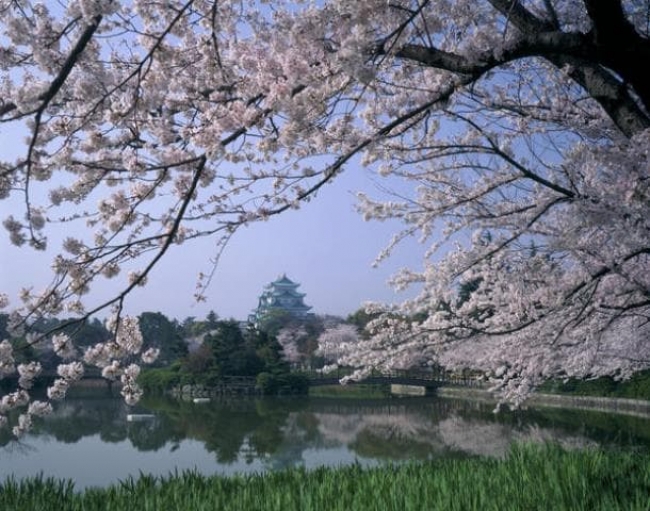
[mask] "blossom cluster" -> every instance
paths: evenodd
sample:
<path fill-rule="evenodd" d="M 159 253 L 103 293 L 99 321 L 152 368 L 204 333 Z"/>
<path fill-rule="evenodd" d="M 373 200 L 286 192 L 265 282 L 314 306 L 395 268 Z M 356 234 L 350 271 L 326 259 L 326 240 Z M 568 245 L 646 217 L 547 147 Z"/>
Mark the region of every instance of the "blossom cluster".
<path fill-rule="evenodd" d="M 137 318 L 113 315 L 107 322 L 107 326 L 113 329 L 114 337 L 108 341 L 87 347 L 81 357 L 70 337 L 64 333 L 51 334 L 52 351 L 62 360 L 56 368 L 57 376 L 47 389 L 47 401 L 33 400 L 29 392 L 33 385 L 34 380 L 42 371 L 41 364 L 37 361 L 15 364 L 13 344 L 8 340 L 0 342 L 0 377 L 18 375 L 17 389 L 4 395 L 0 401 L 0 427 L 8 424 L 7 414 L 15 409 L 23 410 L 18 416 L 12 430 L 15 436 L 20 436 L 31 428 L 34 417 L 42 417 L 52 412 L 51 401 L 64 399 L 71 385 L 80 380 L 85 375 L 85 364 L 101 368 L 103 377 L 112 380 L 118 380 L 121 384 L 121 392 L 127 404 L 134 405 L 142 395 L 142 390 L 136 381 L 140 371 L 139 364 L 125 362 L 139 355 L 143 364 L 152 364 L 160 351 L 156 348 L 150 348 L 142 352 L 142 336 Z"/>

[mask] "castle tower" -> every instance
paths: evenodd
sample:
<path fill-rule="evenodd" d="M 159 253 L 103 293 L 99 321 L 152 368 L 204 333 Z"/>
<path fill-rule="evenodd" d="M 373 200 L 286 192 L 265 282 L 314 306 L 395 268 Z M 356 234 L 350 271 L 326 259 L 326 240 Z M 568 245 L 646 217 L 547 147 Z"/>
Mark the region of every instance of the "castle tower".
<path fill-rule="evenodd" d="M 285 313 L 298 318 L 304 317 L 308 314 L 311 307 L 304 304 L 304 294 L 297 291 L 299 284 L 292 281 L 284 274 L 277 279 L 264 287 L 263 291 L 258 300 L 258 304 L 257 308 L 249 318 L 250 323 L 258 324 L 262 318 L 276 312 Z"/>

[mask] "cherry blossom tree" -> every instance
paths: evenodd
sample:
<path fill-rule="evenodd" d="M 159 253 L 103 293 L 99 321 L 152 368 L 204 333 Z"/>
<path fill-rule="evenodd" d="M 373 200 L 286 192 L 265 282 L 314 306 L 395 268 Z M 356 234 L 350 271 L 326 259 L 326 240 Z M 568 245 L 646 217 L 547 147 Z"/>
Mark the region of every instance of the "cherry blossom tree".
<path fill-rule="evenodd" d="M 609 374 L 622 378 L 649 365 L 650 274 L 647 267 L 650 250 L 647 82 L 634 69 L 649 47 L 646 22 L 649 7 L 646 2 L 488 2 L 495 30 L 490 39 L 484 18 L 471 20 L 459 31 L 480 32 L 480 38 L 459 37 L 456 43 L 436 37 L 402 45 L 396 55 L 429 68 L 451 72 L 459 88 L 451 94 L 440 115 L 426 115 L 416 131 L 411 126 L 386 144 L 392 156 L 382 163 L 382 172 L 400 175 L 417 183 L 416 194 L 383 203 L 362 196 L 362 211 L 370 218 L 403 220 L 405 228 L 394 241 L 417 232 L 429 245 L 421 270 L 406 269 L 393 279 L 397 288 L 419 285 L 420 295 L 395 308 L 370 307 L 387 312 L 370 326 L 375 335 L 342 361 L 362 368 L 356 376 L 362 376 L 372 366 L 386 369 L 435 361 L 449 368 L 471 368 L 485 371 L 505 399 L 518 405 L 541 382 L 550 377 L 593 377 Z M 440 141 L 443 126 L 449 130 L 445 140 Z"/>
<path fill-rule="evenodd" d="M 308 354 L 302 353 L 300 349 L 300 345 L 304 344 L 304 340 L 308 337 L 308 333 L 304 326 L 299 324 L 297 325 L 290 325 L 286 326 L 279 331 L 277 335 L 277 341 L 282 346 L 283 358 L 293 367 L 299 367 L 304 365 Z"/>
<path fill-rule="evenodd" d="M 114 308 L 114 347 L 134 325 L 120 313 L 133 288 L 145 285 L 151 270 L 172 247 L 211 235 L 222 249 L 240 227 L 300 206 L 348 167 L 361 164 L 400 185 L 388 201 L 360 195 L 360 210 L 367 219 L 396 219 L 404 223 L 379 260 L 405 237 L 417 235 L 423 242 L 423 267 L 404 270 L 392 282 L 398 289 L 416 285 L 420 295 L 396 308 L 371 307 L 386 314 L 373 321 L 374 335 L 349 354 L 347 362 L 364 369 L 414 361 L 439 361 L 451 367 L 470 366 L 489 371 L 510 399 L 523 398 L 540 380 L 552 376 L 594 376 L 610 372 L 622 377 L 648 364 L 650 185 L 648 168 L 650 83 L 643 66 L 650 55 L 647 0 L 401 0 L 325 1 L 173 0 L 165 1 L 72 0 L 63 4 L 0 0 L 0 128 L 25 134 L 25 144 L 17 157 L 0 150 L 0 198 L 21 206 L 2 220 L 11 242 L 26 249 L 54 251 L 52 284 L 38 293 L 27 286 L 15 304 L 0 296 L 0 301 L 13 312 L 15 332 L 42 316 L 76 313 L 81 317 Z M 119 288 L 111 298 L 97 298 L 92 292 L 97 281 L 113 279 Z M 61 246 L 48 246 L 49 227 L 63 221 L 69 228 Z M 15 370 L 10 349 L 0 349 L 3 374 Z M 26 404 L 28 396 L 11 394 L 1 411 Z M 201 300 L 210 274 L 199 276 L 196 295 Z M 461 301 L 458 287 L 473 282 L 472 292 Z M 37 371 L 23 368 L 21 378 Z"/>
<path fill-rule="evenodd" d="M 326 372 L 331 369 L 336 367 L 337 363 L 343 359 L 344 355 L 356 351 L 359 340 L 359 336 L 356 326 L 344 323 L 341 323 L 324 330 L 318 338 L 318 347 L 315 354 L 322 356 L 326 365 L 324 369 Z"/>

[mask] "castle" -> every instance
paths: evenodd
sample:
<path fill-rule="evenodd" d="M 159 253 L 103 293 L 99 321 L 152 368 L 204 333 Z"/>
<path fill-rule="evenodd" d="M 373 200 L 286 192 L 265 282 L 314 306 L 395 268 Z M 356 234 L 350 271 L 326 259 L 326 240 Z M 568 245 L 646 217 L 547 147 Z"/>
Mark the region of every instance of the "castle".
<path fill-rule="evenodd" d="M 303 318 L 307 316 L 311 307 L 304 304 L 304 294 L 297 291 L 299 284 L 292 281 L 284 274 L 277 279 L 264 287 L 263 291 L 258 300 L 258 305 L 254 312 L 249 317 L 249 322 L 257 325 L 264 318 L 277 312 L 281 313 L 285 313 L 298 318 Z"/>

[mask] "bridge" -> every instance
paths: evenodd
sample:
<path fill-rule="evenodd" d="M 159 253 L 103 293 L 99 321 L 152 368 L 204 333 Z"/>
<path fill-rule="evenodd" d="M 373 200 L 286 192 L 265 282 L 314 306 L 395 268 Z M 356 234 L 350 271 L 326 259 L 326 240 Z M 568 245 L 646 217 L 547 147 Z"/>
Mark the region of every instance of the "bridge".
<path fill-rule="evenodd" d="M 362 384 L 367 385 L 386 385 L 391 387 L 392 393 L 399 394 L 422 395 L 433 393 L 438 386 L 450 384 L 449 379 L 443 379 L 430 373 L 424 374 L 409 372 L 398 372 L 400 373 L 384 374 L 376 373 L 360 380 L 352 380 L 347 384 L 352 385 Z M 211 395 L 252 395 L 260 392 L 256 378 L 248 376 L 225 376 L 208 388 L 201 385 L 185 385 L 177 388 L 179 393 L 196 396 Z M 339 385 L 341 378 L 346 375 L 343 371 L 325 374 L 314 372 L 309 374 L 308 382 L 310 387 Z"/>
<path fill-rule="evenodd" d="M 451 385 L 469 387 L 477 387 L 481 384 L 469 375 L 455 375 L 439 370 L 399 370 L 387 374 L 374 372 L 370 375 L 360 380 L 350 380 L 347 384 L 382 385 L 390 385 L 392 394 L 422 395 L 433 393 L 438 387 Z M 310 386 L 317 386 L 336 385 L 340 383 L 340 379 L 345 376 L 345 372 L 337 371 L 336 375 L 330 373 L 322 375 L 317 373 L 310 374 Z"/>
<path fill-rule="evenodd" d="M 408 385 L 431 387 L 437 387 L 447 383 L 443 381 L 417 378 L 417 377 L 382 375 L 377 375 L 364 378 L 361 380 L 351 380 L 346 383 L 350 385 L 358 384 L 371 385 L 387 385 L 391 384 Z M 311 377 L 309 380 L 311 386 L 321 386 L 336 385 L 340 383 L 340 378 L 334 377 L 328 375 L 323 377 Z"/>

